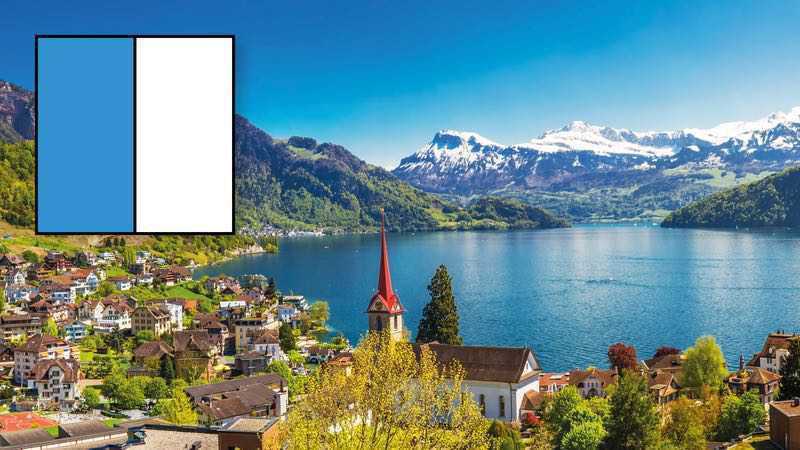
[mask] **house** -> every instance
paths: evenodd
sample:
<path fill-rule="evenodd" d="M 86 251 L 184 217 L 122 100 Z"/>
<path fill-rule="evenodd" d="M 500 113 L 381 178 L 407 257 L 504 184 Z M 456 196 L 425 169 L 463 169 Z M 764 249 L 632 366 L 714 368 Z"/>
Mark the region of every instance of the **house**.
<path fill-rule="evenodd" d="M 263 372 L 266 371 L 268 364 L 268 356 L 261 352 L 254 351 L 237 355 L 236 354 L 234 365 L 235 370 L 239 373 L 246 376 L 252 376 L 259 372 Z"/>
<path fill-rule="evenodd" d="M 160 305 L 148 305 L 146 306 L 140 306 L 135 309 L 132 316 L 132 333 L 135 334 L 141 331 L 147 330 L 152 332 L 155 337 L 159 337 L 172 332 L 172 321 L 170 313 Z"/>
<path fill-rule="evenodd" d="M 71 285 L 75 287 L 77 295 L 85 295 L 90 294 L 96 291 L 101 281 L 100 277 L 94 270 L 86 269 L 80 269 L 74 272 L 73 272 L 68 275 L 71 280 Z"/>
<path fill-rule="evenodd" d="M 682 370 L 682 366 L 685 360 L 685 355 L 679 353 L 674 354 L 668 354 L 642 361 L 641 364 L 642 369 L 649 372 L 657 370 L 673 372 L 674 373 L 680 373 Z"/>
<path fill-rule="evenodd" d="M 124 275 L 118 276 L 108 277 L 107 280 L 114 285 L 117 290 L 122 291 L 126 291 L 131 289 L 132 283 L 129 277 Z"/>
<path fill-rule="evenodd" d="M 219 304 L 219 314 L 224 319 L 232 319 L 234 320 L 243 318 L 249 316 L 249 305 L 243 301 L 221 301 Z"/>
<path fill-rule="evenodd" d="M 216 355 L 216 347 L 212 342 L 207 330 L 185 330 L 175 332 L 173 337 L 174 345 L 174 352 L 176 375 L 188 381 L 200 379 L 204 379 L 209 382 L 214 375 L 213 365 Z"/>
<path fill-rule="evenodd" d="M 11 303 L 14 304 L 22 302 L 27 302 L 36 297 L 40 293 L 36 287 L 26 284 L 6 284 L 4 291 L 6 300 Z"/>
<path fill-rule="evenodd" d="M 665 404 L 678 398 L 681 387 L 677 373 L 660 369 L 657 369 L 647 373 L 648 389 L 655 402 L 660 405 Z"/>
<path fill-rule="evenodd" d="M 105 307 L 102 302 L 93 300 L 86 300 L 81 302 L 77 310 L 77 316 L 79 320 L 88 320 L 94 322 L 99 321 L 102 316 Z"/>
<path fill-rule="evenodd" d="M 144 285 L 148 286 L 153 284 L 155 280 L 154 276 L 151 274 L 146 273 L 144 274 L 136 275 L 135 282 L 138 285 Z"/>
<path fill-rule="evenodd" d="M 782 401 L 774 401 L 769 404 L 770 441 L 779 448 L 785 450 L 800 450 L 800 399 Z"/>
<path fill-rule="evenodd" d="M 327 370 L 339 370 L 344 371 L 345 375 L 349 376 L 352 372 L 352 368 L 354 363 L 354 358 L 352 352 L 341 352 L 325 363 L 324 366 Z"/>
<path fill-rule="evenodd" d="M 41 332 L 42 327 L 44 323 L 42 319 L 39 315 L 31 314 L 21 314 L 19 315 L 12 315 L 0 317 L 0 333 L 2 333 L 2 338 L 6 341 L 23 337 L 31 337 Z"/>
<path fill-rule="evenodd" d="M 605 397 L 607 393 L 606 389 L 610 386 L 616 383 L 617 376 L 617 372 L 613 370 L 603 370 L 595 368 L 590 368 L 586 370 L 574 370 L 570 372 L 570 385 L 575 386 L 583 398 L 600 397 Z"/>
<path fill-rule="evenodd" d="M 568 371 L 564 373 L 541 373 L 539 379 L 539 391 L 545 393 L 556 393 L 560 391 L 564 388 L 569 385 L 570 375 Z"/>
<path fill-rule="evenodd" d="M 235 347 L 237 353 L 254 350 L 252 346 L 255 340 L 263 335 L 265 331 L 270 330 L 270 324 L 268 320 L 264 318 L 243 318 L 234 321 Z"/>
<path fill-rule="evenodd" d="M 6 276 L 5 280 L 7 284 L 14 285 L 24 285 L 27 281 L 27 275 L 25 271 L 19 268 L 11 269 Z"/>
<path fill-rule="evenodd" d="M 24 268 L 28 264 L 21 256 L 8 254 L 5 254 L 0 257 L 0 268 L 11 270 L 19 268 Z"/>
<path fill-rule="evenodd" d="M 730 374 L 725 380 L 726 385 L 730 388 L 731 392 L 740 395 L 748 391 L 756 391 L 762 403 L 767 404 L 774 400 L 780 382 L 781 376 L 760 367 L 742 367 L 743 360 L 739 370 Z"/>
<path fill-rule="evenodd" d="M 86 251 L 82 251 L 76 255 L 75 260 L 78 265 L 92 267 L 96 266 L 98 263 L 98 257 L 94 253 Z"/>
<path fill-rule="evenodd" d="M 229 337 L 228 327 L 219 321 L 217 320 L 206 320 L 201 322 L 198 328 L 207 330 L 211 341 L 217 348 L 217 354 L 222 355 L 228 353 L 229 347 L 228 343 Z M 230 351 L 234 353 L 233 345 L 230 346 Z"/>
<path fill-rule="evenodd" d="M 65 257 L 63 253 L 59 252 L 51 251 L 46 255 L 44 259 L 44 263 L 45 267 L 58 273 L 64 272 L 72 268 L 72 263 Z"/>
<path fill-rule="evenodd" d="M 202 423 L 223 424 L 236 418 L 252 416 L 271 417 L 282 417 L 286 414 L 288 403 L 288 386 L 285 380 L 278 374 L 268 374 L 202 385 L 186 388 L 185 391 L 200 414 Z"/>
<path fill-rule="evenodd" d="M 62 324 L 68 321 L 70 318 L 72 310 L 66 305 L 62 304 L 55 304 L 44 300 L 40 300 L 28 307 L 29 312 L 40 314 L 47 317 L 53 318 L 57 323 Z"/>
<path fill-rule="evenodd" d="M 783 359 L 789 354 L 788 348 L 791 341 L 800 338 L 799 336 L 781 331 L 770 333 L 767 337 L 761 351 L 755 354 L 747 364 L 748 367 L 759 367 L 774 373 L 780 373 Z"/>
<path fill-rule="evenodd" d="M 260 336 L 255 339 L 252 344 L 253 350 L 266 356 L 268 365 L 270 363 L 274 360 L 287 360 L 286 355 L 281 351 L 278 335 L 274 330 L 267 330 Z"/>
<path fill-rule="evenodd" d="M 296 307 L 299 311 L 303 311 L 307 312 L 310 308 L 310 306 L 303 295 L 287 295 L 282 297 L 282 303 L 290 304 Z"/>
<path fill-rule="evenodd" d="M 159 303 L 170 315 L 170 319 L 172 323 L 172 327 L 173 331 L 178 331 L 183 330 L 183 307 L 180 303 L 167 300 L 165 300 Z"/>
<path fill-rule="evenodd" d="M 78 386 L 81 376 L 79 362 L 74 359 L 57 358 L 42 360 L 37 363 L 33 370 L 33 386 L 37 390 L 38 404 L 40 408 L 55 406 L 62 410 L 69 410 L 79 397 L 80 393 Z"/>
<path fill-rule="evenodd" d="M 169 267 L 156 269 L 154 272 L 156 283 L 168 286 L 172 286 L 179 283 L 191 280 L 191 271 L 183 266 L 174 265 Z"/>
<path fill-rule="evenodd" d="M 174 356 L 174 350 L 170 345 L 159 340 L 143 343 L 134 350 L 133 357 L 133 363 L 128 373 L 131 376 L 141 375 L 148 376 L 159 376 L 161 365 L 163 359 L 171 360 Z"/>
<path fill-rule="evenodd" d="M 88 327 L 85 323 L 75 320 L 64 325 L 65 339 L 69 342 L 73 342 L 78 341 L 82 339 L 88 335 Z"/>
<path fill-rule="evenodd" d="M 321 364 L 331 359 L 335 356 L 335 352 L 329 348 L 325 348 L 318 346 L 312 346 L 307 349 L 308 352 L 307 362 L 314 364 Z"/>
<path fill-rule="evenodd" d="M 220 277 L 208 278 L 204 285 L 209 292 L 235 294 L 241 291 L 241 287 L 239 281 L 233 277 L 223 276 L 218 276 Z"/>
<path fill-rule="evenodd" d="M 284 304 L 279 304 L 277 307 L 277 314 L 278 320 L 284 323 L 289 323 L 292 327 L 296 327 L 299 316 L 299 311 L 295 306 L 291 304 L 286 303 Z"/>
<path fill-rule="evenodd" d="M 23 344 L 14 350 L 14 381 L 16 384 L 24 387 L 33 388 L 33 383 L 36 374 L 34 370 L 38 363 L 43 360 L 70 359 L 72 356 L 71 348 L 66 342 L 58 338 L 47 335 L 39 334 L 30 338 Z"/>
<path fill-rule="evenodd" d="M 11 345 L 0 343 L 0 366 L 6 366 L 9 362 L 13 367 L 14 357 L 14 349 Z"/>
<path fill-rule="evenodd" d="M 480 406 L 484 416 L 488 418 L 509 421 L 519 421 L 523 399 L 528 391 L 539 391 L 539 375 L 541 371 L 540 365 L 535 355 L 528 347 L 489 347 L 448 345 L 432 343 L 428 344 L 413 344 L 413 350 L 419 359 L 422 351 L 432 351 L 438 364 L 444 367 L 456 361 L 461 365 L 465 372 L 463 390 L 470 393 Z"/>
<path fill-rule="evenodd" d="M 144 250 L 140 250 L 136 252 L 135 259 L 135 263 L 138 264 L 146 263 L 150 258 L 152 254 L 148 251 Z"/>
<path fill-rule="evenodd" d="M 100 318 L 96 323 L 94 332 L 103 334 L 130 329 L 132 328 L 131 309 L 126 303 L 120 302 L 109 304 L 104 308 Z"/>
<path fill-rule="evenodd" d="M 105 251 L 107 252 L 102 252 L 97 255 L 98 259 L 98 263 L 103 264 L 107 264 L 114 263 L 116 260 L 116 256 L 111 252 Z"/>

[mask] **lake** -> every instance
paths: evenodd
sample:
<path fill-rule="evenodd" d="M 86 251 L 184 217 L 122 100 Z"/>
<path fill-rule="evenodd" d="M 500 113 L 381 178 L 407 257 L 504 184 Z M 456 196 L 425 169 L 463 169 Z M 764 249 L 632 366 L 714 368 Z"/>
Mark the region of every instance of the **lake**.
<path fill-rule="evenodd" d="M 493 346 L 529 346 L 535 351 L 545 370 L 560 371 L 591 365 L 607 367 L 606 353 L 608 345 L 620 341 L 635 345 L 640 358 L 649 358 L 657 347 L 664 345 L 686 348 L 700 335 L 713 334 L 720 344 L 731 368 L 737 364 L 740 352 L 748 358 L 760 349 L 767 334 L 777 329 L 800 330 L 800 233 L 660 229 L 652 226 L 597 226 L 538 231 L 494 232 L 441 232 L 388 235 L 390 265 L 395 289 L 406 309 L 406 326 L 415 334 L 422 309 L 428 300 L 427 285 L 438 264 L 445 264 L 450 271 L 460 316 L 460 328 L 465 344 Z M 378 282 L 379 235 L 350 235 L 319 238 L 282 239 L 279 254 L 248 256 L 197 270 L 194 276 L 257 273 L 274 277 L 281 292 L 303 294 L 310 300 L 325 299 L 330 303 L 330 325 L 355 342 L 367 327 L 365 310 Z"/>

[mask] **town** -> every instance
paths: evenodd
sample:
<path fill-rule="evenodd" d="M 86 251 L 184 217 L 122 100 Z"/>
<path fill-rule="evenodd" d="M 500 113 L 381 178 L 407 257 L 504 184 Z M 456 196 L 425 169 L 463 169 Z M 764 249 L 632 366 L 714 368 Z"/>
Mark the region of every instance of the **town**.
<path fill-rule="evenodd" d="M 204 277 L 194 280 L 191 269 L 140 249 L 132 255 L 128 247 L 93 252 L 4 255 L 0 258 L 3 287 L 0 359 L 0 448 L 117 448 L 144 443 L 150 448 L 168 448 L 192 441 L 191 448 L 280 448 L 303 432 L 313 445 L 296 444 L 291 448 L 348 448 L 347 440 L 332 445 L 330 435 L 346 436 L 348 423 L 363 430 L 353 432 L 363 444 L 365 416 L 374 428 L 381 422 L 375 404 L 359 411 L 352 396 L 342 404 L 356 416 L 336 416 L 324 426 L 318 424 L 322 398 L 335 399 L 365 375 L 370 385 L 385 362 L 400 361 L 380 379 L 408 376 L 421 385 L 426 372 L 440 385 L 457 380 L 459 395 L 440 408 L 460 408 L 461 424 L 451 429 L 476 429 L 487 440 L 461 435 L 477 448 L 554 448 L 653 448 L 648 440 L 669 441 L 676 448 L 755 448 L 745 442 L 770 440 L 782 448 L 800 448 L 800 336 L 781 331 L 767 334 L 763 347 L 730 371 L 713 337 L 701 337 L 689 350 L 662 346 L 649 358 L 639 358 L 631 344 L 615 343 L 597 360 L 598 366 L 556 373 L 542 369 L 533 348 L 461 345 L 449 276 L 442 265 L 430 283 L 431 297 L 415 343 L 411 343 L 403 320 L 405 309 L 392 286 L 387 238 L 382 226 L 377 288 L 366 309 L 364 341 L 354 349 L 344 337 L 327 331 L 328 305 L 323 301 L 309 303 L 303 295 L 282 295 L 274 280 L 262 275 Z M 619 434 L 639 436 L 638 441 L 622 442 Z M 405 447 L 386 436 L 381 445 Z"/>

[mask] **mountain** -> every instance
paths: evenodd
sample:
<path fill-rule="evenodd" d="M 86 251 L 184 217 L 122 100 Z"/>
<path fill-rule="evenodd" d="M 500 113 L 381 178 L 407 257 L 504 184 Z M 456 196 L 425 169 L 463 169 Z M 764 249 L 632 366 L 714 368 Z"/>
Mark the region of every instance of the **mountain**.
<path fill-rule="evenodd" d="M 236 117 L 236 169 L 237 217 L 240 227 L 258 227 L 265 223 L 282 228 L 298 228 L 305 229 L 321 227 L 351 231 L 373 229 L 379 225 L 381 207 L 385 210 L 389 229 L 406 231 L 448 229 L 548 228 L 568 226 L 567 222 L 541 209 L 509 199 L 480 199 L 466 208 L 412 187 L 384 169 L 365 163 L 340 146 L 328 143 L 319 143 L 309 137 L 292 137 L 287 140 L 275 139 L 240 116 Z"/>
<path fill-rule="evenodd" d="M 33 99 L 34 99 L 33 93 L 21 87 L 5 81 L 0 80 L 0 142 L 15 142 L 33 139 L 35 128 L 35 119 Z"/>
<path fill-rule="evenodd" d="M 749 183 L 717 193 L 679 209 L 667 216 L 662 223 L 662 227 L 675 228 L 747 228 L 770 227 L 800 227 L 800 168 L 794 168 L 765 178 L 757 182 Z"/>
<path fill-rule="evenodd" d="M 664 132 L 642 132 L 592 125 L 578 121 L 521 144 L 511 145 L 500 144 L 474 133 L 445 130 L 438 132 L 431 141 L 413 154 L 403 159 L 393 173 L 413 185 L 427 191 L 461 196 L 494 193 L 527 199 L 578 219 L 631 218 L 649 214 L 658 215 L 723 188 L 762 177 L 800 162 L 800 106 L 787 113 L 776 113 L 756 121 L 726 123 L 710 129 L 688 129 Z M 587 201 L 587 197 L 601 201 Z"/>

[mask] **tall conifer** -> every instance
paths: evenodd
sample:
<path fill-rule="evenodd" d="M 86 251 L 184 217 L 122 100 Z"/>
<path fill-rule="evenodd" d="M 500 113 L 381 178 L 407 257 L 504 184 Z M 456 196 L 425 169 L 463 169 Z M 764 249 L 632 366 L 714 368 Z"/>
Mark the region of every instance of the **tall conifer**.
<path fill-rule="evenodd" d="M 440 265 L 437 269 L 428 287 L 431 298 L 430 302 L 426 305 L 423 311 L 423 316 L 419 324 L 418 332 L 416 340 L 419 343 L 426 343 L 435 341 L 444 344 L 461 345 L 463 341 L 459 333 L 459 319 L 454 296 L 452 290 L 452 280 L 448 273 L 446 266 Z"/>

